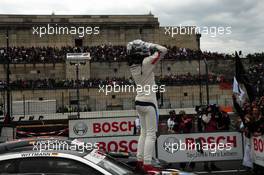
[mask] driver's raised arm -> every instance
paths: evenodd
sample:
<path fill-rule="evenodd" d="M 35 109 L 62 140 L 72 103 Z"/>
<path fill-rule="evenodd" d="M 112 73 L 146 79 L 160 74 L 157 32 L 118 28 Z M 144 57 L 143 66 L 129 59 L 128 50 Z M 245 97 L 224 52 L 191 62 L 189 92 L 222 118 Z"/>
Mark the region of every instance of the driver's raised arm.
<path fill-rule="evenodd" d="M 145 42 L 144 44 L 151 50 L 155 52 L 150 56 L 146 58 L 145 58 L 143 62 L 146 64 L 150 64 L 154 65 L 157 64 L 158 61 L 164 57 L 167 52 L 167 48 L 163 46 L 157 44 L 149 43 Z"/>

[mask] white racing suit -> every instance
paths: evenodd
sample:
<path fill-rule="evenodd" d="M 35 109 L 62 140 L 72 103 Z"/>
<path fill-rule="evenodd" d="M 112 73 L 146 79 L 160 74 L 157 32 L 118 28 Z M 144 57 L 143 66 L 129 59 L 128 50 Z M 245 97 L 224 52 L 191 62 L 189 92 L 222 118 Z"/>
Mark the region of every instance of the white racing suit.
<path fill-rule="evenodd" d="M 156 95 L 156 91 L 151 88 L 155 85 L 154 73 L 153 70 L 154 70 L 159 60 L 164 57 L 167 51 L 168 50 L 164 47 L 156 44 L 148 43 L 142 41 L 143 44 L 149 48 L 153 48 L 157 51 L 153 54 L 143 59 L 142 65 L 134 64 L 130 66 L 130 70 L 133 78 L 137 86 L 141 86 L 143 89 L 142 91 L 137 89 L 137 95 L 135 99 L 135 103 L 137 112 L 140 120 L 141 126 L 141 132 L 138 143 L 137 156 L 138 161 L 143 161 L 144 165 L 150 165 L 154 153 L 156 137 L 156 133 L 158 128 L 158 109 Z M 144 92 L 144 87 L 150 87 L 150 90 Z"/>

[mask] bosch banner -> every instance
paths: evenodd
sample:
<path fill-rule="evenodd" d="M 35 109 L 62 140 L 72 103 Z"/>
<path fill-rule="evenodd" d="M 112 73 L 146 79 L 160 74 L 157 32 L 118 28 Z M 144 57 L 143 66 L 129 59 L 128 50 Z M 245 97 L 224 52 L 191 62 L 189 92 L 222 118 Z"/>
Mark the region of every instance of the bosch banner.
<path fill-rule="evenodd" d="M 258 137 L 252 137 L 251 140 L 251 144 L 252 154 L 253 162 L 259 165 L 264 167 L 264 136 L 260 136 Z"/>
<path fill-rule="evenodd" d="M 70 120 L 69 123 L 69 137 L 72 138 L 78 138 L 97 137 L 108 136 L 129 135 L 133 135 L 134 131 L 135 124 L 134 122 L 136 118 L 134 117 L 113 117 L 109 118 L 100 118 L 92 119 L 74 120 Z"/>
<path fill-rule="evenodd" d="M 115 137 L 105 137 L 93 138 L 89 138 L 77 139 L 86 143 L 93 143 L 91 144 L 97 143 L 98 148 L 103 151 L 108 152 L 125 152 L 136 153 L 137 151 L 138 136 L 119 136 Z"/>
<path fill-rule="evenodd" d="M 217 132 L 213 133 L 201 133 L 179 134 L 161 135 L 158 139 L 158 158 L 164 160 L 168 162 L 175 162 L 206 161 L 229 160 L 239 160 L 243 158 L 242 149 L 242 135 L 238 132 Z"/>

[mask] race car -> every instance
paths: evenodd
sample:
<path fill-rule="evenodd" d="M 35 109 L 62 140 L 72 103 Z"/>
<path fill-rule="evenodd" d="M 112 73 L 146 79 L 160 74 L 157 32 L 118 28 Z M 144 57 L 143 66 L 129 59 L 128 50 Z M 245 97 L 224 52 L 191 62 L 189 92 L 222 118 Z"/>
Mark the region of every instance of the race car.
<path fill-rule="evenodd" d="M 0 174 L 32 174 L 36 175 L 38 174 L 45 175 L 43 174 L 56 175 L 104 175 L 130 175 L 143 174 L 135 171 L 131 166 L 118 160 L 118 158 L 113 158 L 113 156 L 117 157 L 118 153 L 112 156 L 101 152 L 99 150 L 92 147 L 88 147 L 84 143 L 58 138 L 30 138 L 28 139 L 18 140 L 0 144 Z M 157 174 L 176 175 L 190 175 L 192 174 L 169 169 L 161 172 L 157 172 Z"/>

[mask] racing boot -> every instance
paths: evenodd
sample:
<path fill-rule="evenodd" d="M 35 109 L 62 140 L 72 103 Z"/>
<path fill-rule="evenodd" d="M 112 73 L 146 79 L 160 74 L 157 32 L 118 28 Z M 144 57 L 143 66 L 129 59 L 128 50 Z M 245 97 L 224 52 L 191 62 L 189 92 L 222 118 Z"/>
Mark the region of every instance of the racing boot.
<path fill-rule="evenodd" d="M 143 161 L 137 161 L 135 168 L 135 171 L 139 173 L 140 173 L 144 172 L 143 167 Z"/>
<path fill-rule="evenodd" d="M 146 174 L 147 173 L 149 175 L 156 175 L 160 173 L 162 171 L 158 168 L 153 166 L 154 165 L 149 164 L 145 164 L 144 163 L 143 168 Z"/>

